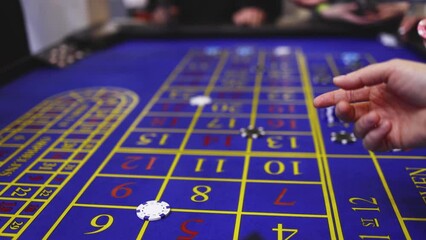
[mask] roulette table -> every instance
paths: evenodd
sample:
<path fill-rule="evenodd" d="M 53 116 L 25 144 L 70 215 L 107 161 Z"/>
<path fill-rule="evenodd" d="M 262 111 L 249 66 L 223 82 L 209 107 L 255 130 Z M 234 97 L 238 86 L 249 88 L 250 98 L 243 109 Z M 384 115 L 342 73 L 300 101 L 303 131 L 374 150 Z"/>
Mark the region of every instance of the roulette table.
<path fill-rule="evenodd" d="M 374 38 L 292 36 L 260 37 L 251 38 L 125 38 L 91 53 L 81 60 L 62 69 L 39 65 L 0 87 L 0 239 L 312 239 L 426 239 L 426 149 L 370 152 L 364 149 L 360 140 L 352 136 L 353 125 L 337 120 L 333 108 L 314 109 L 312 101 L 315 96 L 333 89 L 332 78 L 374 63 L 399 58 L 425 62 L 420 56 L 405 47 L 391 48 L 384 46 Z M 151 200 L 164 201 L 170 205 L 171 213 L 159 221 L 143 221 L 136 216 L 137 205 Z M 256 138 L 242 137 L 240 129 L 263 127 L 265 134 Z M 190 100 L 198 95 L 211 98 L 211 104 L 191 105 Z"/>

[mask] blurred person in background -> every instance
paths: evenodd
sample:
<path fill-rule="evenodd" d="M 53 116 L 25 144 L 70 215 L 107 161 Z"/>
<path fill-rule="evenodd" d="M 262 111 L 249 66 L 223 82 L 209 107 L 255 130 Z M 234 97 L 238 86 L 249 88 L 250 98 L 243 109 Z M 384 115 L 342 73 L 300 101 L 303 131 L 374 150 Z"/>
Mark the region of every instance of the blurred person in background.
<path fill-rule="evenodd" d="M 360 0 L 338 0 L 334 1 L 330 0 L 291 0 L 300 6 L 313 9 L 322 19 L 348 23 L 356 25 L 368 25 L 384 23 L 388 21 L 399 20 L 407 13 L 410 7 L 410 3 L 402 0 L 388 1 Z"/>
<path fill-rule="evenodd" d="M 230 25 L 254 27 L 258 27 L 265 24 L 270 24 L 274 23 L 281 13 L 281 0 L 201 0 L 151 0 L 146 7 L 151 14 L 150 18 L 152 23 L 162 25 L 173 23 L 185 25 Z"/>
<path fill-rule="evenodd" d="M 416 29 L 419 23 L 421 26 L 426 24 L 426 1 L 424 0 L 411 0 L 410 3 L 410 7 L 408 11 L 406 13 L 400 24 L 398 31 L 401 36 L 402 36 L 403 40 L 407 40 L 410 32 L 415 32 Z M 426 41 L 424 41 L 424 44 L 426 48 Z M 420 23 L 418 22 L 423 19 L 425 19 Z"/>

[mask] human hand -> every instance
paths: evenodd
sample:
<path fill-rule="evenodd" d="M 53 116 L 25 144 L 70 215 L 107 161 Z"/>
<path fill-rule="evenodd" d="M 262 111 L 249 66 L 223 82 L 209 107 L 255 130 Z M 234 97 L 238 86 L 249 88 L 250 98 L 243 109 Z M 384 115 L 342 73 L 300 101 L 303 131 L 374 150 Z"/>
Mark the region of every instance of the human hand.
<path fill-rule="evenodd" d="M 359 25 L 365 25 L 374 23 L 381 19 L 375 13 L 367 13 L 366 15 L 360 16 L 355 14 L 355 11 L 358 10 L 358 5 L 355 3 L 337 3 L 328 6 L 327 8 L 322 8 L 318 13 L 324 18 L 334 20 L 340 20 L 348 22 Z"/>
<path fill-rule="evenodd" d="M 316 6 L 322 3 L 325 3 L 329 0 L 291 0 L 297 5 L 303 7 L 311 8 Z"/>
<path fill-rule="evenodd" d="M 408 33 L 413 29 L 417 30 L 418 33 L 423 40 L 424 45 L 426 48 L 426 18 L 417 16 L 406 15 L 403 19 L 398 30 L 400 35 L 401 35 L 402 40 L 406 41 L 410 40 L 409 39 Z M 423 20 L 421 19 L 424 18 Z"/>
<path fill-rule="evenodd" d="M 255 7 L 245 7 L 247 8 L 243 8 L 235 13 L 233 16 L 233 21 L 235 25 L 240 26 L 244 26 L 244 25 L 252 27 L 257 27 L 261 25 L 266 19 L 266 15 L 263 10 L 260 9 Z"/>
<path fill-rule="evenodd" d="M 323 94 L 314 99 L 314 107 L 325 107 L 336 105 L 336 115 L 344 121 L 355 122 L 354 132 L 357 137 L 362 138 L 364 147 L 370 150 L 384 151 L 398 148 L 403 149 L 426 146 L 426 64 L 417 63 L 404 60 L 392 60 L 387 62 L 371 65 L 352 73 L 334 78 L 334 84 L 342 89 Z"/>
<path fill-rule="evenodd" d="M 383 21 L 397 17 L 401 17 L 402 16 L 408 11 L 409 7 L 409 3 L 407 2 L 392 2 L 388 3 L 381 3 L 377 4 L 376 8 L 376 12 L 379 21 Z"/>
<path fill-rule="evenodd" d="M 415 28 L 416 24 L 421 20 L 421 17 L 411 15 L 407 15 L 406 17 L 405 15 L 401 22 L 398 31 L 400 35 L 401 35 L 404 40 L 406 40 L 408 36 L 407 36 L 409 31 L 414 28 Z"/>

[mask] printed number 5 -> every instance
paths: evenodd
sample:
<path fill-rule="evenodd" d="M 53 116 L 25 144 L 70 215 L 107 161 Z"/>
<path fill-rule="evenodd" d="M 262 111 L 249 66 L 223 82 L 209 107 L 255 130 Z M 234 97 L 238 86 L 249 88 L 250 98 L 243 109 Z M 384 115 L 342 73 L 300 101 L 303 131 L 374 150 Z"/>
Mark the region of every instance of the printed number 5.
<path fill-rule="evenodd" d="M 84 234 L 95 234 L 103 231 L 107 229 L 112 225 L 114 220 L 112 216 L 107 214 L 102 214 L 95 217 L 91 220 L 91 226 L 92 226 L 99 229 L 96 230 L 91 232 L 87 232 Z M 104 220 L 100 220 L 101 218 L 105 218 L 107 219 L 106 223 L 102 223 L 102 222 L 106 222 Z M 99 223 L 100 221 L 101 223 Z"/>

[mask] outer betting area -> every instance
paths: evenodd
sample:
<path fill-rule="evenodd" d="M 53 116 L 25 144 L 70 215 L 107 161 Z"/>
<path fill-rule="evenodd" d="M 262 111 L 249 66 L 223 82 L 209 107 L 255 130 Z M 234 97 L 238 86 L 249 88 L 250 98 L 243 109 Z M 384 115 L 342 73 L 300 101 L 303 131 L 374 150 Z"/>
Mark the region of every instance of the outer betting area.
<path fill-rule="evenodd" d="M 366 151 L 352 133 L 352 126 L 337 120 L 333 108 L 315 110 L 312 104 L 314 96 L 332 89 L 332 77 L 351 71 L 372 63 L 398 57 L 419 60 L 405 49 L 387 49 L 375 41 L 346 39 L 294 39 L 266 40 L 198 40 L 126 42 L 95 54 L 65 69 L 39 69 L 0 89 L 1 122 L 0 145 L 0 239 L 294 239 L 426 239 L 426 150 L 419 150 L 376 153 Z"/>

